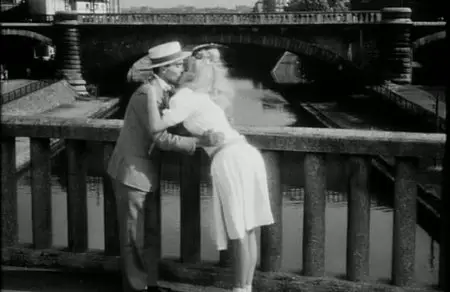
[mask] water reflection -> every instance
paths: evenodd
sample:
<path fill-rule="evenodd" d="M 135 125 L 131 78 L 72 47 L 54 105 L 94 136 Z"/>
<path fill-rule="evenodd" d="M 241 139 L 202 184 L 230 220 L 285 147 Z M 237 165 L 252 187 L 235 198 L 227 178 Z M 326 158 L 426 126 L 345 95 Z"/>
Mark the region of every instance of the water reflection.
<path fill-rule="evenodd" d="M 347 207 L 346 194 L 328 190 L 326 197 L 326 243 L 325 247 L 326 271 L 329 275 L 340 275 L 345 273 L 346 247 Z M 300 271 L 302 266 L 302 251 L 303 205 L 304 191 L 303 187 L 293 187 L 283 184 L 283 246 L 282 269 L 292 271 Z M 390 277 L 391 270 L 392 232 L 393 217 L 392 210 L 386 206 L 379 206 L 374 199 L 371 209 L 371 216 L 370 273 L 373 278 L 380 279 L 386 279 Z M 162 226 L 163 230 L 162 247 L 163 256 L 179 256 L 180 244 L 180 213 L 179 186 L 178 181 L 163 180 L 162 185 Z M 88 184 L 88 245 L 90 249 L 104 249 L 103 226 L 103 192 L 100 179 L 91 178 Z M 417 227 L 416 250 L 416 276 L 418 281 L 429 284 L 437 282 L 437 275 L 436 271 L 439 248 L 422 228 Z M 66 201 L 67 195 L 57 181 L 57 176 L 52 177 L 52 206 L 53 242 L 54 246 L 63 247 L 67 246 L 67 214 Z M 211 188 L 209 182 L 202 182 L 201 214 L 201 239 L 202 249 L 201 256 L 203 260 L 218 260 L 219 256 L 210 238 L 211 206 Z M 25 175 L 19 182 L 20 187 L 19 194 L 19 242 L 32 243 L 31 222 L 31 192 L 29 175 Z"/>
<path fill-rule="evenodd" d="M 263 88 L 262 83 L 261 83 L 255 87 L 252 81 L 244 79 L 232 79 L 236 90 L 236 101 L 233 107 L 235 118 L 235 124 L 243 126 L 287 126 L 297 122 L 297 117 L 289 107 L 289 105 L 285 99 L 277 93 L 271 90 Z"/>
<path fill-rule="evenodd" d="M 311 126 L 311 118 L 303 113 L 295 114 L 284 98 L 275 91 L 265 89 L 262 84 L 245 78 L 235 78 L 234 83 L 238 93 L 234 107 L 235 120 L 238 125 L 253 126 L 281 126 L 296 125 Z M 304 186 L 303 157 L 302 153 L 284 153 L 282 164 L 283 214 L 283 251 L 282 270 L 301 271 L 302 253 L 302 239 Z M 346 171 L 345 158 L 335 155 L 327 158 L 326 233 L 326 272 L 332 275 L 345 273 L 347 210 L 347 196 Z M 378 279 L 390 277 L 391 269 L 392 233 L 393 216 L 391 209 L 383 197 L 390 196 L 390 192 L 372 190 L 370 262 L 371 276 Z M 174 156 L 164 161 L 162 179 L 162 216 L 163 238 L 162 251 L 164 256 L 179 256 L 180 223 L 179 212 L 179 168 L 177 158 Z M 55 246 L 67 246 L 67 217 L 65 181 L 64 175 L 65 159 L 55 159 L 53 168 L 52 187 L 52 204 L 53 242 Z M 100 179 L 91 177 L 88 183 L 88 242 L 91 249 L 104 249 L 103 228 L 103 191 Z M 427 233 L 421 228 L 417 226 L 416 249 L 416 276 L 419 281 L 426 283 L 437 283 L 437 274 L 434 269 L 439 250 L 438 245 L 433 243 Z M 208 167 L 206 161 L 202 169 L 201 232 L 202 258 L 206 260 L 218 260 L 218 254 L 209 238 L 211 211 L 211 188 L 208 179 Z M 19 204 L 19 238 L 21 242 L 31 242 L 31 195 L 29 174 L 19 180 L 18 200 Z M 91 172 L 100 175 L 92 166 L 102 164 L 94 159 L 100 157 L 95 147 L 91 147 Z"/>

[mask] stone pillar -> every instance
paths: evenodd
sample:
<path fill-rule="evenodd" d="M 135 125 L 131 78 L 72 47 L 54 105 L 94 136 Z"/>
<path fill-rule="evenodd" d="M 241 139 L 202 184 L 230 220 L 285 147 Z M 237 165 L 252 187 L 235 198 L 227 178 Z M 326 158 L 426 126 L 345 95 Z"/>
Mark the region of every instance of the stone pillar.
<path fill-rule="evenodd" d="M 411 18 L 412 10 L 406 7 L 396 8 L 398 7 L 392 7 L 390 8 L 385 8 L 381 10 L 382 16 L 380 42 L 380 52 L 384 79 L 399 84 L 410 84 L 412 79 L 412 46 L 410 38 L 412 26 L 412 22 Z"/>
<path fill-rule="evenodd" d="M 72 12 L 57 12 L 55 16 L 55 26 L 57 33 L 55 42 L 56 44 L 56 61 L 58 66 L 57 70 L 59 75 L 68 81 L 68 82 L 76 91 L 79 95 L 88 95 L 86 88 L 86 82 L 82 76 L 82 64 L 80 56 L 80 47 L 77 14 Z"/>

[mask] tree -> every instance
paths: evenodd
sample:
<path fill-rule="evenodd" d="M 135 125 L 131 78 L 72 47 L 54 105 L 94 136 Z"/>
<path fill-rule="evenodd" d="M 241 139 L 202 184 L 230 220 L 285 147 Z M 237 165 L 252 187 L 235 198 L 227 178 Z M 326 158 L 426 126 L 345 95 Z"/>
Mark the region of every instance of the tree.
<path fill-rule="evenodd" d="M 349 0 L 294 0 L 289 2 L 289 3 L 285 10 L 294 12 L 295 11 L 344 11 L 348 10 Z"/>

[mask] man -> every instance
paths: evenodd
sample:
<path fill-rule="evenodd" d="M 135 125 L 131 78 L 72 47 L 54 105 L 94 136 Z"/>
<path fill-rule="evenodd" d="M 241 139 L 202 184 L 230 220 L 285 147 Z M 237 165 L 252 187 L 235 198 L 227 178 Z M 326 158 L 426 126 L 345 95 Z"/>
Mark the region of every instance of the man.
<path fill-rule="evenodd" d="M 170 42 L 152 48 L 147 52 L 151 63 L 148 69 L 154 70 L 154 77 L 143 84 L 133 93 L 125 112 L 124 123 L 109 163 L 107 172 L 112 179 L 117 204 L 120 242 L 121 264 L 124 292 L 147 291 L 168 291 L 157 287 L 157 275 L 152 273 L 147 274 L 146 261 L 144 257 L 143 240 L 143 207 L 146 196 L 151 196 L 159 187 L 159 167 L 160 157 L 158 149 L 183 152 L 189 154 L 194 154 L 197 144 L 211 146 L 215 136 L 211 133 L 200 138 L 184 137 L 173 135 L 165 131 L 155 135 L 151 134 L 149 124 L 151 111 L 149 107 L 153 105 L 152 99 L 156 99 L 161 109 L 168 103 L 169 91 L 177 85 L 184 71 L 184 59 L 188 57 L 190 53 L 182 51 L 179 42 Z"/>

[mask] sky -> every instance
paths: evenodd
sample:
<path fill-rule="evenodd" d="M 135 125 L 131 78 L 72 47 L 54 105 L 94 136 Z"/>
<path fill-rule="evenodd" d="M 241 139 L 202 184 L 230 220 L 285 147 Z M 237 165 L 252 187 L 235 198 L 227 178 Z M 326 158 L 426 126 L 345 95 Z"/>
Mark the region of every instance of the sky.
<path fill-rule="evenodd" d="M 168 8 L 177 6 L 181 5 L 190 6 L 194 6 L 199 8 L 208 7 L 216 7 L 218 6 L 228 8 L 233 8 L 237 5 L 253 6 L 256 0 L 189 0 L 128 0 L 120 0 L 120 6 L 126 8 L 134 6 L 147 6 L 157 8 Z"/>

